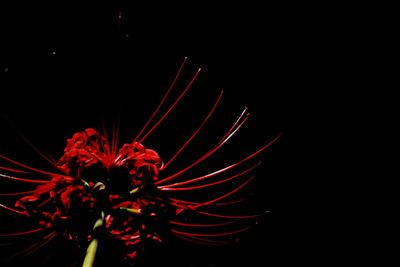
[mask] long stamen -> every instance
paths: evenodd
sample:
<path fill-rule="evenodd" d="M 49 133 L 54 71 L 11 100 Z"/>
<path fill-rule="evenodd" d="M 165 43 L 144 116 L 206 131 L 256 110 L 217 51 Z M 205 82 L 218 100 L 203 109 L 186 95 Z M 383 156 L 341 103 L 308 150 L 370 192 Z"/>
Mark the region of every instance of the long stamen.
<path fill-rule="evenodd" d="M 0 170 L 3 170 L 11 172 L 20 173 L 25 173 L 25 174 L 29 173 L 29 172 L 21 170 L 19 170 L 11 168 L 4 167 L 0 166 Z"/>
<path fill-rule="evenodd" d="M 112 158 L 116 159 L 116 153 L 118 148 L 119 134 L 120 118 L 120 114 L 118 114 L 117 118 L 113 120 L 112 128 L 111 153 Z"/>
<path fill-rule="evenodd" d="M 188 241 L 192 243 L 203 245 L 223 245 L 228 244 L 228 242 L 222 241 L 212 241 L 208 239 L 201 238 L 190 236 L 180 234 L 175 232 L 174 235 L 183 240 Z"/>
<path fill-rule="evenodd" d="M 246 227 L 245 227 L 238 230 L 228 232 L 220 233 L 194 233 L 186 232 L 175 230 L 170 230 L 172 231 L 179 234 L 184 235 L 195 237 L 218 237 L 231 235 L 243 232 L 251 228 L 250 226 Z"/>
<path fill-rule="evenodd" d="M 251 176 L 251 177 L 238 187 L 231 191 L 215 199 L 205 202 L 205 203 L 194 206 L 194 210 L 195 209 L 202 206 L 210 205 L 233 194 L 235 193 L 249 183 L 255 176 Z"/>
<path fill-rule="evenodd" d="M 17 127 L 11 120 L 9 117 L 5 117 L 6 119 L 9 123 L 14 129 L 21 138 L 40 156 L 48 162 L 58 170 L 59 170 L 59 166 L 57 166 L 57 164 L 55 160 L 47 156 L 32 143 Z"/>
<path fill-rule="evenodd" d="M 112 146 L 108 137 L 107 131 L 103 120 L 102 125 L 102 129 L 103 133 L 104 141 L 105 142 L 103 146 L 104 153 L 106 156 L 108 160 L 108 162 L 110 166 L 114 163 L 115 165 L 116 160 L 114 156 L 112 154 Z"/>
<path fill-rule="evenodd" d="M 219 143 L 223 141 L 230 133 L 231 135 L 231 133 L 237 126 L 240 121 L 246 113 L 248 109 L 249 108 L 245 107 L 242 112 L 238 118 L 232 126 L 221 139 L 219 142 Z"/>
<path fill-rule="evenodd" d="M 251 215 L 225 215 L 212 213 L 201 211 L 196 211 L 197 213 L 208 216 L 213 217 L 229 219 L 250 219 L 259 217 L 263 216 L 263 214 Z"/>
<path fill-rule="evenodd" d="M 5 193 L 0 193 L 0 196 L 17 196 L 30 194 L 34 192 L 35 191 L 23 191 L 25 192 L 21 192 Z"/>
<path fill-rule="evenodd" d="M 202 185 L 194 186 L 180 188 L 175 188 L 165 187 L 160 189 L 160 190 L 165 191 L 186 191 L 200 189 L 209 187 L 223 183 L 224 183 L 231 180 L 241 176 L 247 172 L 243 172 L 238 174 L 222 180 Z"/>
<path fill-rule="evenodd" d="M 192 140 L 198 133 L 209 119 L 215 110 L 215 109 L 220 101 L 221 98 L 223 94 L 223 92 L 222 90 L 214 105 L 203 121 L 193 134 L 190 137 L 175 154 L 171 158 L 164 166 L 163 169 L 165 170 L 168 165 L 172 162 Z"/>
<path fill-rule="evenodd" d="M 37 228 L 37 229 L 21 232 L 12 233 L 6 234 L 0 234 L 0 236 L 4 237 L 8 237 L 19 236 L 24 235 L 31 234 L 43 231 L 44 230 L 49 229 L 47 228 Z"/>
<path fill-rule="evenodd" d="M 29 183 L 40 184 L 47 183 L 50 181 L 44 180 L 35 180 L 23 178 L 21 178 L 13 176 L 5 175 L 0 173 L 0 177 L 3 178 L 9 179 L 12 180 L 24 182 Z"/>
<path fill-rule="evenodd" d="M 278 135 L 265 145 L 258 150 L 248 156 L 237 162 L 226 167 L 215 172 L 210 174 L 211 175 L 215 175 L 224 172 L 237 166 L 242 163 L 247 161 L 254 157 L 263 151 L 277 141 L 282 135 L 282 133 L 279 133 Z M 195 163 L 184 169 L 170 176 L 155 183 L 157 185 L 161 183 L 164 183 L 175 178 L 188 170 L 188 168 L 195 164 L 196 162 Z"/>
<path fill-rule="evenodd" d="M 167 111 L 147 133 L 141 138 L 139 142 L 141 143 L 147 138 L 149 134 L 151 134 L 154 130 L 165 118 L 174 108 L 179 102 L 186 93 L 191 87 L 192 84 L 199 74 L 201 70 L 201 68 L 200 67 L 189 83 L 185 89 L 172 105 Z"/>
<path fill-rule="evenodd" d="M 12 212 L 16 213 L 21 215 L 28 216 L 28 214 L 24 212 L 19 211 L 15 209 L 9 207 L 2 204 L 0 204 L 0 208 L 1 207 Z"/>
<path fill-rule="evenodd" d="M 177 177 L 181 175 L 197 165 L 206 159 L 214 153 L 228 141 L 242 126 L 246 121 L 248 118 L 249 113 L 243 120 L 230 134 L 220 141 L 217 145 L 206 153 L 193 163 L 187 167 L 176 173 L 170 176 L 156 182 L 155 184 L 158 185 L 166 182 L 176 178 Z"/>
<path fill-rule="evenodd" d="M 41 239 L 41 243 L 36 243 L 21 251 L 11 256 L 10 258 L 14 258 L 18 256 L 26 256 L 33 253 L 41 248 L 47 244 L 52 240 L 54 239 L 54 237 L 58 234 L 54 231 L 52 232 Z"/>
<path fill-rule="evenodd" d="M 161 186 L 157 187 L 162 190 L 174 190 L 172 187 L 180 186 L 189 184 L 204 180 L 212 177 L 222 172 L 219 170 L 212 173 L 196 178 L 181 182 L 176 183 L 169 185 Z M 251 171 L 262 164 L 260 162 L 255 165 L 247 169 L 240 173 L 220 181 L 216 181 L 216 182 L 198 186 L 199 187 L 184 187 L 189 190 L 191 189 L 189 188 L 201 188 L 206 187 L 212 185 L 219 184 L 230 180 L 234 178 L 238 177 Z M 175 188 L 178 190 L 185 190 L 182 188 Z"/>
<path fill-rule="evenodd" d="M 113 158 L 116 158 L 116 155 L 119 143 L 119 138 L 120 122 L 120 113 L 118 113 L 116 126 L 115 141 L 114 145 Z"/>
<path fill-rule="evenodd" d="M 200 204 L 199 202 L 195 202 L 191 201 L 183 200 L 173 198 L 169 198 L 172 202 L 173 200 L 173 204 L 179 205 L 183 204 L 181 205 L 195 205 Z"/>
<path fill-rule="evenodd" d="M 247 197 L 245 197 L 238 199 L 234 200 L 221 203 L 215 203 L 216 206 L 226 206 L 239 203 L 244 201 L 248 199 Z"/>
<path fill-rule="evenodd" d="M 51 241 L 58 235 L 56 234 L 58 233 L 54 232 L 52 233 L 51 233 L 49 237 L 46 237 L 46 239 L 42 244 L 31 250 L 26 254 L 25 255 L 25 256 L 33 253 L 37 251 L 46 245 Z"/>
<path fill-rule="evenodd" d="M 185 57 L 174 79 L 166 93 L 157 107 L 153 113 L 147 121 L 141 130 L 136 137 L 135 136 L 134 142 L 138 140 L 141 135 L 142 134 L 153 119 L 155 115 L 156 115 L 167 98 L 170 92 L 174 86 L 180 75 L 187 60 L 187 57 Z"/>
<path fill-rule="evenodd" d="M 43 174 L 54 177 L 55 176 L 60 176 L 60 174 L 53 173 L 45 171 L 29 166 L 16 161 L 9 158 L 1 154 L 0 153 L 0 158 L 1 158 L 7 161 L 24 168 L 35 172 Z"/>
<path fill-rule="evenodd" d="M 168 222 L 174 225 L 190 227 L 217 227 L 229 225 L 235 223 L 239 221 L 237 220 L 233 221 L 231 221 L 223 223 L 209 224 L 201 224 L 187 223 L 175 221 L 170 221 Z"/>

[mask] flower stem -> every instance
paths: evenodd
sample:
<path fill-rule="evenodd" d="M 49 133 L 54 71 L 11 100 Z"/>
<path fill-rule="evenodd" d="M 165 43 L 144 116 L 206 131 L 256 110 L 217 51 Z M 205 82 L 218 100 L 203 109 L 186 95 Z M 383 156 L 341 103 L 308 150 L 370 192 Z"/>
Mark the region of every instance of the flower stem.
<path fill-rule="evenodd" d="M 99 232 L 102 227 L 103 227 L 104 219 L 104 213 L 102 210 L 101 215 L 101 217 L 97 219 L 94 225 L 93 230 L 93 237 L 87 249 L 86 255 L 83 263 L 82 267 L 93 267 L 95 259 L 99 241 Z"/>

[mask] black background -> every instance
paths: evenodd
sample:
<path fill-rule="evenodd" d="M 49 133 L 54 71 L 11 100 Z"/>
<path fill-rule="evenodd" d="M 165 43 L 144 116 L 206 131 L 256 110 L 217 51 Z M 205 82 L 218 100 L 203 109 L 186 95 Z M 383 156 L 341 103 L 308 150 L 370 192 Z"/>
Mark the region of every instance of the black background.
<path fill-rule="evenodd" d="M 188 56 L 188 63 L 182 78 L 187 81 L 200 66 L 202 71 L 194 86 L 175 111 L 151 137 L 146 144 L 168 158 L 200 122 L 222 88 L 225 96 L 215 119 L 228 126 L 246 105 L 252 114 L 249 124 L 219 159 L 238 159 L 241 155 L 255 150 L 280 132 L 283 138 L 259 157 L 264 163 L 252 188 L 256 197 L 257 209 L 267 209 L 272 211 L 239 245 L 221 249 L 186 246 L 176 247 L 185 252 L 174 262 L 183 266 L 229 266 L 238 263 L 248 266 L 280 265 L 285 262 L 307 257 L 307 211 L 305 205 L 307 177 L 301 177 L 296 155 L 306 157 L 308 152 L 303 150 L 303 154 L 294 148 L 300 139 L 310 133 L 307 122 L 307 109 L 311 103 L 309 99 L 321 76 L 325 54 L 323 33 L 325 29 L 307 7 L 285 4 L 237 4 L 217 5 L 204 3 L 161 6 L 155 2 L 145 6 L 137 6 L 133 1 L 115 1 L 111 3 L 59 1 L 54 3 L 7 6 L 2 8 L 0 68 L 1 73 L 0 96 L 2 114 L 1 133 L 1 153 L 47 168 L 16 133 L 8 119 L 36 145 L 56 157 L 60 156 L 66 140 L 75 132 L 90 127 L 98 127 L 103 119 L 109 125 L 117 113 L 121 115 L 121 142 L 128 142 L 144 123 L 168 87 L 184 57 Z M 218 131 L 219 122 L 213 122 L 205 135 L 186 153 L 188 160 L 213 145 L 222 131 Z M 177 162 L 176 170 L 185 165 L 183 161 Z"/>

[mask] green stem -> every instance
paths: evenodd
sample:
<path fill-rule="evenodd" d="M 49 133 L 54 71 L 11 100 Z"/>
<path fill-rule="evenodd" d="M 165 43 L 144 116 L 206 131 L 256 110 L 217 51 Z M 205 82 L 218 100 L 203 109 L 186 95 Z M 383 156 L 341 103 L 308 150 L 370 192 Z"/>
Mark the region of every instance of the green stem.
<path fill-rule="evenodd" d="M 104 217 L 104 213 L 102 210 L 101 215 L 101 217 L 97 219 L 94 225 L 92 233 L 93 238 L 88 246 L 86 254 L 82 267 L 93 267 L 95 259 L 99 241 L 99 231 L 102 226 L 103 228 Z"/>

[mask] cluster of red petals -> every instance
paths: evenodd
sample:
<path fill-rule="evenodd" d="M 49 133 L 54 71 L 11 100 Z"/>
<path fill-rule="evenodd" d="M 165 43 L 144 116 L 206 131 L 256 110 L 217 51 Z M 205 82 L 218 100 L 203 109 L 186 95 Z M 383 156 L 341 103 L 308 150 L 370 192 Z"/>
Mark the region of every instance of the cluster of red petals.
<path fill-rule="evenodd" d="M 105 157 L 109 152 L 109 148 L 107 144 L 107 140 L 93 129 L 89 128 L 84 131 L 76 133 L 71 138 L 67 140 L 67 145 L 64 150 L 64 154 L 59 161 L 59 167 L 64 173 L 71 174 L 71 170 L 75 167 L 82 168 L 87 168 L 97 163 L 101 160 L 107 158 Z M 101 155 L 103 156 L 101 158 L 97 157 Z"/>
<path fill-rule="evenodd" d="M 58 167 L 64 174 L 55 176 L 47 183 L 38 186 L 33 193 L 18 200 L 16 206 L 25 210 L 28 215 L 36 219 L 40 224 L 48 226 L 62 225 L 63 231 L 67 230 L 70 239 L 89 242 L 92 237 L 91 231 L 94 223 L 100 215 L 100 211 L 105 212 L 105 220 L 104 224 L 108 234 L 124 246 L 124 257 L 131 259 L 136 257 L 138 252 L 144 249 L 144 244 L 149 240 L 161 241 L 156 229 L 151 227 L 153 221 L 158 220 L 159 211 L 167 207 L 154 196 L 155 188 L 154 182 L 158 179 L 159 170 L 163 167 L 163 162 L 154 150 L 146 149 L 140 142 L 133 142 L 122 146 L 118 152 L 110 147 L 106 138 L 90 127 L 82 132 L 75 133 L 67 142 L 64 152 L 58 163 Z M 102 170 L 101 176 L 81 177 L 81 173 L 96 167 Z M 108 181 L 118 183 L 120 179 L 127 187 L 114 191 L 108 191 Z M 118 169 L 127 174 L 122 177 L 103 177 L 104 173 L 111 175 L 111 169 Z M 151 191 L 152 196 L 146 193 Z"/>

